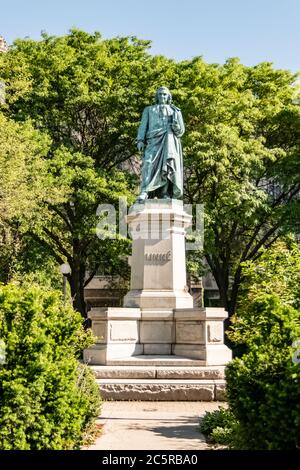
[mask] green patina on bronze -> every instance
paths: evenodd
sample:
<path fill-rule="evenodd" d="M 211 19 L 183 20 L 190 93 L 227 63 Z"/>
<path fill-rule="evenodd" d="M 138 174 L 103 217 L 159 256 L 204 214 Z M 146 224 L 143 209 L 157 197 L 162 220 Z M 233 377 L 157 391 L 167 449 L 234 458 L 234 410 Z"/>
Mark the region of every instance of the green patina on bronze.
<path fill-rule="evenodd" d="M 166 199 L 181 199 L 183 194 L 183 165 L 182 148 L 180 139 L 185 130 L 182 115 L 180 109 L 171 104 L 172 97 L 170 91 L 165 87 L 161 87 L 157 90 L 156 97 L 156 105 L 148 106 L 144 109 L 138 132 L 137 141 L 138 150 L 143 151 L 143 158 L 141 190 L 138 201 L 143 202 L 148 198 L 152 199 L 156 197 Z"/>

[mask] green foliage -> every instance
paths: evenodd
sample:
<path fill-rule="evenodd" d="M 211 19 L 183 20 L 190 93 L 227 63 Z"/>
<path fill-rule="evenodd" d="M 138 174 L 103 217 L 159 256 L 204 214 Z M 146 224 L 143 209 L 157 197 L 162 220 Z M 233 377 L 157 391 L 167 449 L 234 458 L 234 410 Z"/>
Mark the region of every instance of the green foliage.
<path fill-rule="evenodd" d="M 20 247 L 21 243 L 20 239 L 20 235 L 17 230 L 15 230 L 6 223 L 8 222 L 5 222 L 0 225 L 0 282 L 7 282 L 11 278 L 15 263 L 16 263 L 20 253 L 21 248 Z"/>
<path fill-rule="evenodd" d="M 237 438 L 238 426 L 238 422 L 231 410 L 219 406 L 218 410 L 211 412 L 206 412 L 200 423 L 200 430 L 207 438 L 209 442 L 224 445 L 230 447 L 234 447 L 234 444 Z"/>
<path fill-rule="evenodd" d="M 283 243 L 279 243 L 274 251 L 263 253 L 259 263 L 253 263 L 244 268 L 247 281 L 243 298 L 240 301 L 229 336 L 234 343 L 245 346 L 246 353 L 240 358 L 236 358 L 226 367 L 227 395 L 231 409 L 240 423 L 239 432 L 240 440 L 239 447 L 246 449 L 299 449 L 300 423 L 300 405 L 299 401 L 300 389 L 300 364 L 293 360 L 296 353 L 293 344 L 300 339 L 299 304 L 299 287 L 296 280 L 299 275 L 299 250 L 294 244 L 289 252 Z"/>
<path fill-rule="evenodd" d="M 210 441 L 217 444 L 229 447 L 232 447 L 233 445 L 235 434 L 234 435 L 235 429 L 236 428 L 226 427 L 222 427 L 216 426 L 213 430 L 210 436 Z"/>
<path fill-rule="evenodd" d="M 34 284 L 42 286 L 44 290 L 61 290 L 62 284 L 62 276 L 58 264 L 50 253 L 44 250 L 42 246 L 35 240 L 25 233 L 17 240 L 19 244 L 15 257 L 9 259 L 9 264 L 10 270 L 8 279 L 15 284 L 29 287 Z"/>
<path fill-rule="evenodd" d="M 40 41 L 36 41 L 28 39 L 16 41 L 2 60 L 2 78 L 6 84 L 7 112 L 19 120 L 26 119 L 29 115 L 39 128 L 47 131 L 51 136 L 54 149 L 63 145 L 75 152 L 79 152 L 94 158 L 98 167 L 111 167 L 135 154 L 135 138 L 140 113 L 146 103 L 151 99 L 157 85 L 172 75 L 172 61 L 161 57 L 152 57 L 147 51 L 151 42 L 139 40 L 135 37 L 116 38 L 104 41 L 99 33 L 90 34 L 73 28 L 68 35 L 60 37 L 49 36 L 45 33 Z M 20 89 L 20 82 L 24 88 L 16 95 L 16 88 Z"/>
<path fill-rule="evenodd" d="M 45 204 L 54 204 L 63 200 L 63 196 L 59 189 L 53 184 L 53 179 L 49 173 L 46 158 L 50 143 L 49 138 L 34 129 L 30 122 L 17 123 L 7 118 L 0 111 L 0 185 L 1 189 L 0 194 L 0 281 L 6 282 L 13 277 L 19 258 L 22 254 L 24 245 L 22 235 L 28 225 L 32 225 L 43 217 L 44 213 L 42 209 Z M 28 254 L 32 251 L 27 246 Z"/>
<path fill-rule="evenodd" d="M 48 173 L 53 179 L 53 188 L 59 188 L 65 199 L 54 203 L 45 200 L 40 213 L 41 217 L 24 227 L 28 234 L 43 247 L 44 251 L 52 256 L 58 265 L 68 261 L 72 270 L 68 277 L 75 308 L 85 315 L 84 292 L 87 270 L 90 278 L 97 271 L 107 271 L 111 274 L 119 273 L 128 278 L 128 269 L 124 262 L 129 246 L 128 241 L 120 238 L 113 240 L 99 240 L 96 236 L 96 211 L 98 204 L 114 204 L 118 213 L 118 196 L 125 196 L 131 205 L 137 181 L 129 167 L 121 164 L 131 158 L 136 159 L 135 139 L 141 110 L 151 100 L 157 85 L 172 74 L 172 62 L 162 57 L 152 57 L 148 53 L 149 42 L 132 37 L 103 40 L 99 33 L 91 34 L 73 29 L 67 36 L 55 37 L 43 34 L 41 41 L 18 40 L 8 52 L 0 57 L 0 78 L 6 83 L 6 102 L 2 111 L 17 121 L 31 120 L 35 127 L 48 135 L 51 139 L 48 155 Z"/>
<path fill-rule="evenodd" d="M 164 83 L 173 93 L 175 104 L 181 106 L 186 125 L 183 144 L 185 157 L 185 198 L 188 203 L 205 203 L 205 239 L 204 254 L 218 285 L 222 302 L 230 315 L 234 313 L 239 289 L 242 282 L 242 264 L 258 257 L 262 247 L 269 248 L 282 231 L 299 231 L 299 205 L 300 173 L 299 169 L 300 125 L 299 88 L 296 75 L 288 71 L 274 69 L 269 62 L 252 67 L 243 66 L 236 58 L 230 59 L 223 65 L 207 64 L 199 57 L 177 63 L 161 56 L 151 56 L 148 51 L 150 42 L 131 37 L 102 40 L 100 33 L 90 34 L 73 29 L 67 36 L 55 37 L 43 34 L 41 40 L 17 40 L 7 53 L 0 56 L 0 78 L 6 84 L 6 104 L 1 107 L 6 115 L 19 122 L 30 119 L 34 127 L 51 137 L 48 170 L 65 197 L 64 201 L 52 204 L 46 201 L 39 225 L 34 227 L 32 235 L 59 264 L 67 260 L 73 269 L 69 280 L 76 308 L 84 313 L 83 302 L 84 275 L 87 270 L 93 273 L 100 268 L 98 260 L 119 270 L 121 257 L 127 254 L 127 244 L 116 240 L 110 253 L 108 245 L 91 236 L 95 220 L 95 203 L 108 203 L 122 193 L 132 203 L 137 181 L 129 165 L 138 170 L 135 142 L 137 128 L 143 107 L 151 102 L 156 87 Z M 195 258 L 191 263 L 192 270 L 202 269 Z M 125 170 L 125 176 L 120 177 L 120 170 Z"/>
<path fill-rule="evenodd" d="M 270 247 L 280 232 L 299 229 L 299 208 L 300 170 L 299 166 L 300 132 L 299 88 L 296 83 L 297 76 L 288 71 L 274 69 L 270 63 L 263 63 L 253 67 L 247 67 L 239 63 L 238 59 L 229 59 L 224 65 L 206 64 L 200 57 L 190 61 L 185 61 L 177 65 L 177 100 L 181 105 L 187 128 L 183 144 L 185 153 L 186 197 L 190 203 L 205 203 L 205 238 L 204 253 L 219 287 L 222 302 L 231 315 L 235 310 L 238 291 L 242 281 L 241 264 L 256 258 L 261 247 Z"/>
<path fill-rule="evenodd" d="M 239 306 L 241 311 L 245 312 L 249 305 L 249 298 L 251 301 L 263 293 L 268 294 L 276 293 L 284 303 L 292 306 L 296 309 L 300 309 L 300 246 L 291 238 L 285 238 L 275 243 L 272 247 L 267 250 L 262 250 L 259 259 L 255 262 L 247 262 L 243 264 L 243 283 L 239 298 Z"/>
<path fill-rule="evenodd" d="M 239 311 L 230 335 L 232 340 L 239 344 L 246 344 L 246 353 L 240 358 L 235 359 L 226 367 L 227 395 L 230 406 L 240 424 L 240 436 L 242 449 L 294 449 L 299 448 L 300 424 L 300 406 L 299 402 L 300 386 L 300 364 L 292 361 L 296 351 L 292 346 L 294 342 L 300 339 L 300 332 L 299 311 L 286 303 L 276 294 L 261 292 L 242 304 L 248 308 Z"/>
<path fill-rule="evenodd" d="M 62 305 L 59 293 L 53 292 L 46 292 L 37 287 L 23 289 L 11 284 L 0 288 L 0 336 L 5 345 L 5 362 L 0 367 L 0 448 L 4 450 L 15 449 L 73 449 L 79 447 L 83 435 L 90 426 L 99 412 L 100 399 L 99 392 L 91 371 L 85 366 L 79 364 L 77 358 L 82 348 L 90 345 L 93 341 L 89 333 L 84 332 L 81 325 L 81 316 L 71 308 Z"/>
<path fill-rule="evenodd" d="M 32 216 L 32 212 L 37 210 L 39 203 L 45 196 L 47 189 L 47 171 L 45 163 L 42 157 L 46 155 L 48 148 L 49 140 L 41 134 L 33 129 L 30 123 L 18 124 L 13 121 L 6 118 L 0 112 L 0 165 L 1 169 L 0 178 L 1 195 L 0 200 L 0 224 L 17 216 Z"/>
<path fill-rule="evenodd" d="M 234 416 L 231 411 L 226 408 L 219 406 L 219 408 L 212 412 L 206 412 L 204 416 L 201 420 L 200 429 L 203 434 L 210 436 L 215 428 L 230 428 L 235 422 Z"/>
<path fill-rule="evenodd" d="M 292 342 L 291 334 L 297 330 L 297 313 L 299 309 L 300 293 L 299 289 L 300 273 L 300 252 L 299 245 L 289 239 L 277 242 L 272 248 L 264 251 L 256 262 L 244 263 L 243 267 L 244 283 L 239 297 L 237 314 L 232 319 L 232 327 L 227 334 L 235 344 L 244 344 L 250 351 L 254 346 L 256 340 L 258 346 L 262 346 L 267 341 L 269 345 L 273 344 L 275 348 L 284 341 L 290 346 Z M 280 319 L 282 317 L 287 319 L 287 330 L 280 331 Z M 276 297 L 280 298 L 280 306 L 276 300 Z M 272 311 L 273 302 L 276 308 Z M 288 336 L 279 336 L 284 334 Z M 277 309 L 279 313 L 276 315 Z"/>
<path fill-rule="evenodd" d="M 229 405 L 229 410 L 220 409 L 212 413 L 206 414 L 201 424 L 201 431 L 208 437 L 210 441 L 237 449 L 250 450 L 272 450 L 299 449 L 300 423 L 300 406 L 299 402 L 300 386 L 300 364 L 292 360 L 295 356 L 295 349 L 292 345 L 300 336 L 299 312 L 288 305 L 284 304 L 278 296 L 263 293 L 253 301 L 249 300 L 250 305 L 248 313 L 238 313 L 242 318 L 237 319 L 231 335 L 236 341 L 246 343 L 247 351 L 241 358 L 235 358 L 226 368 L 227 397 Z"/>

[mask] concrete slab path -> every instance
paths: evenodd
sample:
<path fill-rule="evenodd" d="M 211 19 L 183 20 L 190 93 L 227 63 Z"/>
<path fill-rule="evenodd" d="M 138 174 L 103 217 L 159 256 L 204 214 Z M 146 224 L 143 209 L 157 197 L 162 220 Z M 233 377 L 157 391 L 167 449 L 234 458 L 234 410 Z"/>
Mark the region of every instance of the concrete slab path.
<path fill-rule="evenodd" d="M 206 411 L 213 411 L 220 406 L 224 406 L 224 402 L 166 402 L 108 401 L 103 403 L 101 415 L 98 422 L 103 425 L 103 433 L 88 450 L 196 450 L 208 449 L 204 436 L 199 431 L 199 418 L 204 415 Z"/>

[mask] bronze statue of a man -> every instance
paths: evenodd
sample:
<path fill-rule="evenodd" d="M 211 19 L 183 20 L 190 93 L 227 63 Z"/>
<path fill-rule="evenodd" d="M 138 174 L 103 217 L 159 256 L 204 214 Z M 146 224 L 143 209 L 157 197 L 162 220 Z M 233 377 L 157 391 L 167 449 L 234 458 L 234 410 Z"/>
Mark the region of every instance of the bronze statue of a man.
<path fill-rule="evenodd" d="M 185 130 L 182 115 L 180 109 L 171 104 L 172 98 L 170 91 L 165 87 L 160 87 L 156 93 L 156 105 L 148 106 L 144 109 L 138 132 L 137 141 L 137 146 L 139 151 L 143 151 L 143 157 L 141 191 L 137 202 L 144 202 L 147 198 L 151 199 L 155 197 L 166 199 L 181 199 L 183 194 L 183 164 L 181 143 L 180 139 Z"/>

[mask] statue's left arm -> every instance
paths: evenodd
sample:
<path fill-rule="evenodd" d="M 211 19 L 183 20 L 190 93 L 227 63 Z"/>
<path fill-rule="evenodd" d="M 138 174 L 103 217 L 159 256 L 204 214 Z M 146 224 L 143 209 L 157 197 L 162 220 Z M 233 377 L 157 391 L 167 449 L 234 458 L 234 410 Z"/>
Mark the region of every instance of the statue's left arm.
<path fill-rule="evenodd" d="M 181 111 L 177 108 L 174 108 L 174 113 L 173 124 L 172 126 L 174 134 L 178 137 L 180 137 L 184 134 L 185 130 L 185 128 Z"/>

